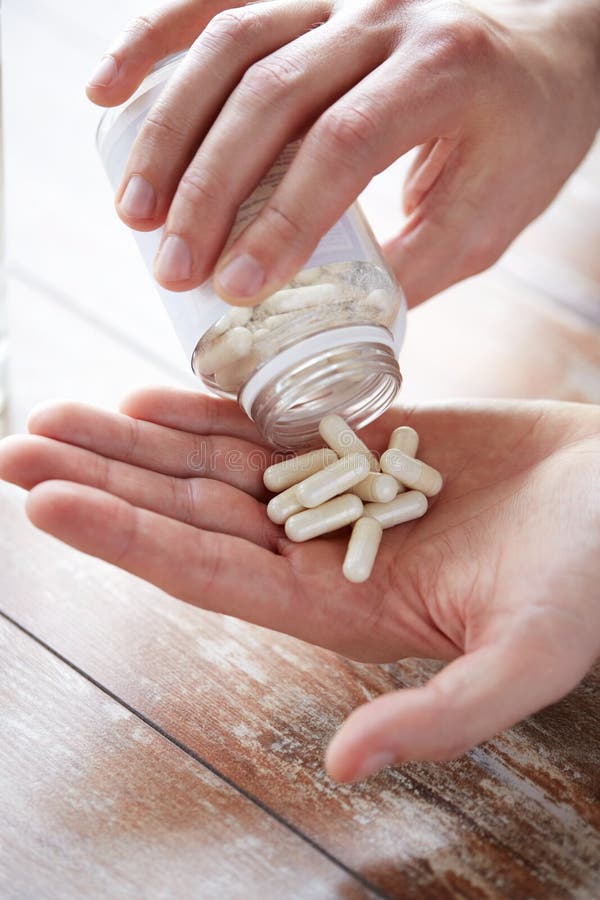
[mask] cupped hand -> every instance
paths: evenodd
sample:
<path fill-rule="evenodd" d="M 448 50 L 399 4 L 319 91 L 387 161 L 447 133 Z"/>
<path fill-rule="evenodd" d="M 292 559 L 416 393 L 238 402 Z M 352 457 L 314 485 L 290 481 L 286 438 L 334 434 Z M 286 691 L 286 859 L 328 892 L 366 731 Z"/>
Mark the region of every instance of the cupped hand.
<path fill-rule="evenodd" d="M 216 290 L 233 303 L 257 302 L 285 284 L 306 261 L 318 242 L 375 175 L 412 148 L 421 146 L 405 186 L 406 223 L 385 249 L 412 305 L 493 263 L 512 240 L 552 199 L 587 151 L 600 124 L 600 12 L 596 0 L 573 2 L 441 0 L 268 0 L 232 8 L 223 0 L 172 0 L 158 10 L 136 20 L 111 48 L 87 88 L 92 100 L 107 107 L 125 101 L 156 61 L 191 44 L 191 50 L 150 112 L 132 150 L 117 196 L 117 210 L 127 225 L 143 231 L 165 225 L 155 270 L 160 283 L 173 290 L 186 290 L 203 282 L 216 270 Z M 224 250 L 237 211 L 283 148 L 300 134 L 304 136 L 294 163 L 256 219 Z"/>
<path fill-rule="evenodd" d="M 399 424 L 411 424 L 421 434 L 420 456 L 444 473 L 445 487 L 424 518 L 386 531 L 371 580 L 358 586 L 344 580 L 341 570 L 348 534 L 342 533 L 295 545 L 266 516 L 262 471 L 274 457 L 258 440 L 253 425 L 233 403 L 166 389 L 153 389 L 131 397 L 119 415 L 65 403 L 38 409 L 30 419 L 30 436 L 12 436 L 0 444 L 0 476 L 29 490 L 27 509 L 32 522 L 71 545 L 144 578 L 181 600 L 290 634 L 360 660 L 384 662 L 415 655 L 449 662 L 426 686 L 390 693 L 355 711 L 329 746 L 328 771 L 339 780 L 358 779 L 385 765 L 409 759 L 450 759 L 568 692 L 582 678 L 600 652 L 600 410 L 589 406 L 535 402 L 454 403 L 388 413 L 363 433 L 376 452 L 383 451 L 390 431 Z"/>

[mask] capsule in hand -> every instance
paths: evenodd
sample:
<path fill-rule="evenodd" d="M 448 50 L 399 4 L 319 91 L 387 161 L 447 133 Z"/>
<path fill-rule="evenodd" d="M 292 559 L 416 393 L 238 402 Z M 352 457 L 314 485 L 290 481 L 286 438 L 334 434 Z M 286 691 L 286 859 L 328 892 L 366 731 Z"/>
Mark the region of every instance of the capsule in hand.
<path fill-rule="evenodd" d="M 408 426 L 402 426 L 395 429 L 392 433 L 388 445 L 388 449 L 397 449 L 411 457 L 416 457 L 419 441 L 419 436 L 415 429 Z"/>
<path fill-rule="evenodd" d="M 380 472 L 379 464 L 374 454 L 340 416 L 332 414 L 322 418 L 319 427 L 319 432 L 325 443 L 341 457 L 351 454 L 358 453 L 364 454 L 369 460 L 371 472 Z"/>
<path fill-rule="evenodd" d="M 274 492 L 282 491 L 299 482 L 337 461 L 337 456 L 330 448 L 324 448 L 311 451 L 270 466 L 264 472 L 263 479 L 265 486 L 270 490 Z"/>
<path fill-rule="evenodd" d="M 427 511 L 428 505 L 427 499 L 424 494 L 418 491 L 410 491 L 397 497 L 389 503 L 369 503 L 365 505 L 364 515 L 376 519 L 384 529 L 390 528 L 395 526 L 421 517 Z"/>
<path fill-rule="evenodd" d="M 346 494 L 337 497 L 316 508 L 306 510 L 291 516 L 285 523 L 285 531 L 288 538 L 295 542 L 303 542 L 344 527 L 359 519 L 363 511 L 363 505 L 361 500 L 353 494 Z"/>
<path fill-rule="evenodd" d="M 275 524 L 282 524 L 291 516 L 303 510 L 304 508 L 297 498 L 296 488 L 294 484 L 286 490 L 272 498 L 267 506 L 267 515 Z"/>
<path fill-rule="evenodd" d="M 396 479 L 392 476 L 379 473 L 369 473 L 365 478 L 351 489 L 351 492 L 355 494 L 364 501 L 371 502 L 388 502 L 394 499 L 400 490 L 403 490 Z"/>
<path fill-rule="evenodd" d="M 403 485 L 414 490 L 419 491 L 429 497 L 433 496 L 439 493 L 442 487 L 442 477 L 439 472 L 420 460 L 414 459 L 399 450 L 389 449 L 381 456 L 381 467 L 384 472 L 393 476 Z"/>
<path fill-rule="evenodd" d="M 342 494 L 347 491 L 363 479 L 369 472 L 369 461 L 365 455 L 356 453 L 346 456 L 314 474 L 297 485 L 297 496 L 302 505 L 309 508 L 314 508 L 336 496 Z"/>
<path fill-rule="evenodd" d="M 376 558 L 382 536 L 382 525 L 374 518 L 360 517 L 354 525 L 343 565 L 343 575 L 350 581 L 354 583 L 363 583 L 370 577 Z"/>

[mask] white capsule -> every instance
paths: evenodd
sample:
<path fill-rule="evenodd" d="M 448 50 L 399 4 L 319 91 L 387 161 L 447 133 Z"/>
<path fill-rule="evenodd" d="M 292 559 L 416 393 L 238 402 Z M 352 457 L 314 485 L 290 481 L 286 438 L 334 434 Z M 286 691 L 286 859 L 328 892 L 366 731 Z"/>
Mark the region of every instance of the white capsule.
<path fill-rule="evenodd" d="M 371 574 L 376 558 L 382 536 L 382 525 L 374 518 L 360 517 L 354 525 L 343 565 L 343 573 L 346 579 L 354 583 L 361 583 L 366 581 Z"/>
<path fill-rule="evenodd" d="M 327 266 L 321 266 L 299 271 L 290 282 L 290 287 L 304 286 L 325 283 L 338 283 L 339 277 L 335 272 L 331 272 Z"/>
<path fill-rule="evenodd" d="M 234 307 L 213 325 L 213 334 L 218 336 L 235 327 L 246 325 L 252 317 L 254 311 L 254 307 Z"/>
<path fill-rule="evenodd" d="M 274 294 L 263 302 L 263 309 L 270 313 L 287 313 L 332 303 L 348 301 L 353 299 L 355 293 L 350 286 L 326 283 L 318 283 L 299 287 L 284 289 Z"/>
<path fill-rule="evenodd" d="M 360 453 L 364 454 L 368 457 L 371 471 L 380 472 L 379 464 L 375 456 L 358 436 L 339 415 L 331 414 L 323 418 L 319 425 L 319 432 L 325 443 L 341 457 L 351 454 Z"/>
<path fill-rule="evenodd" d="M 273 336 L 266 328 L 261 327 L 253 330 L 253 343 L 254 349 L 261 360 L 268 359 L 272 357 L 277 350 L 276 345 L 275 347 Z"/>
<path fill-rule="evenodd" d="M 369 462 L 365 454 L 349 454 L 312 475 L 297 485 L 297 495 L 300 502 L 307 508 L 314 508 L 336 496 L 344 493 L 364 478 L 369 473 Z"/>
<path fill-rule="evenodd" d="M 293 321 L 297 321 L 298 318 L 297 313 L 283 313 L 279 314 L 273 314 L 267 316 L 261 320 L 261 327 L 269 331 L 283 328 L 290 324 Z"/>
<path fill-rule="evenodd" d="M 412 458 L 399 450 L 392 449 L 385 451 L 381 458 L 381 466 L 384 472 L 393 476 L 403 485 L 414 490 L 420 491 L 429 497 L 439 494 L 443 483 L 441 474 L 436 470 L 422 461 Z"/>
<path fill-rule="evenodd" d="M 295 484 L 271 499 L 267 507 L 267 515 L 275 524 L 282 524 L 291 516 L 298 513 L 304 509 L 303 505 L 298 501 Z"/>
<path fill-rule="evenodd" d="M 218 387 L 225 391 L 232 393 L 236 393 L 256 368 L 259 362 L 259 358 L 257 352 L 252 352 L 247 356 L 229 365 L 217 370 L 214 374 L 214 379 Z"/>
<path fill-rule="evenodd" d="M 376 289 L 363 298 L 359 301 L 360 307 L 368 309 L 375 318 L 383 324 L 390 325 L 395 317 L 397 310 L 397 302 L 393 295 L 388 291 L 381 289 Z"/>
<path fill-rule="evenodd" d="M 428 505 L 427 499 L 424 494 L 418 491 L 410 491 L 398 496 L 389 503 L 366 503 L 363 515 L 376 519 L 384 529 L 392 527 L 421 517 L 427 511 Z"/>
<path fill-rule="evenodd" d="M 285 531 L 288 538 L 295 542 L 303 542 L 344 527 L 357 520 L 362 515 L 363 509 L 362 501 L 352 493 L 336 497 L 316 508 L 303 511 L 291 516 L 285 523 Z"/>
<path fill-rule="evenodd" d="M 226 367 L 247 355 L 252 347 L 252 334 L 246 327 L 234 327 L 209 344 L 205 350 L 196 356 L 195 365 L 198 372 L 203 375 L 208 375 Z"/>
<path fill-rule="evenodd" d="M 412 428 L 407 426 L 403 426 L 395 429 L 392 433 L 388 445 L 388 449 L 397 449 L 409 456 L 415 458 L 417 453 L 419 442 L 419 434 Z"/>
<path fill-rule="evenodd" d="M 365 478 L 351 489 L 351 492 L 360 497 L 363 501 L 374 502 L 388 502 L 394 499 L 400 490 L 400 486 L 398 482 L 393 476 L 377 473 L 369 473 Z"/>
<path fill-rule="evenodd" d="M 329 448 L 322 448 L 291 458 L 270 466 L 264 472 L 263 479 L 265 486 L 270 490 L 274 492 L 282 491 L 291 486 L 296 484 L 337 461 L 337 455 Z"/>

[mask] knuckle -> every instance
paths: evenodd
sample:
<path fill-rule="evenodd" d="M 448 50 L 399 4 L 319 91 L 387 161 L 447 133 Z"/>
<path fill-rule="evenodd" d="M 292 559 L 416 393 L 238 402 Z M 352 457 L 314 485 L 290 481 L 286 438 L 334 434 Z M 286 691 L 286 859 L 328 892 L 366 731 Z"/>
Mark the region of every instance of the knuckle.
<path fill-rule="evenodd" d="M 483 17 L 461 11 L 461 13 L 453 16 L 449 21 L 437 25 L 432 38 L 430 38 L 436 64 L 447 68 L 464 67 L 465 62 L 472 63 L 480 62 L 488 57 L 492 48 L 492 36 L 490 28 Z"/>
<path fill-rule="evenodd" d="M 246 42 L 252 39 L 258 28 L 258 16 L 249 9 L 239 8 L 221 11 L 210 21 L 196 43 L 203 45 L 203 50 L 209 44 L 218 52 L 230 50 L 237 45 L 243 47 Z"/>
<path fill-rule="evenodd" d="M 171 476 L 168 482 L 171 494 L 171 500 L 170 507 L 174 512 L 178 520 L 186 524 L 195 524 L 194 515 L 196 507 L 195 503 L 196 501 L 194 479 L 182 479 Z"/>
<path fill-rule="evenodd" d="M 181 178 L 177 191 L 178 198 L 194 205 L 200 204 L 214 206 L 222 204 L 223 192 L 216 178 L 207 170 L 194 167 L 190 167 Z"/>
<path fill-rule="evenodd" d="M 189 524 L 198 524 L 198 512 L 218 506 L 219 498 L 219 483 L 208 477 L 194 477 L 186 479 L 173 479 L 179 481 L 177 503 L 178 501 L 179 518 Z"/>
<path fill-rule="evenodd" d="M 301 225 L 277 205 L 269 202 L 263 209 L 261 213 L 261 217 L 271 232 L 275 232 L 281 241 L 287 243 L 297 243 L 303 231 Z"/>
<path fill-rule="evenodd" d="M 172 117 L 157 104 L 148 114 L 144 122 L 142 132 L 143 139 L 148 141 L 151 144 L 161 144 L 165 138 L 172 144 L 174 140 L 178 145 L 185 140 L 185 135 L 182 129 L 172 121 Z"/>
<path fill-rule="evenodd" d="M 317 138 L 325 148 L 334 153 L 342 160 L 348 157 L 353 158 L 371 151 L 375 142 L 378 131 L 378 124 L 372 112 L 367 112 L 363 109 L 354 106 L 341 109 L 334 109 L 326 113 L 318 124 Z"/>
<path fill-rule="evenodd" d="M 158 42 L 162 43 L 163 38 L 162 33 L 158 19 L 149 14 L 140 14 L 134 18 L 127 29 L 127 34 L 129 37 L 151 43 Z"/>
<path fill-rule="evenodd" d="M 278 54 L 275 54 L 261 61 L 256 63 L 249 68 L 243 77 L 241 83 L 241 88 L 244 93 L 251 95 L 263 103 L 272 103 L 274 99 L 288 95 L 290 91 L 297 83 L 301 74 L 300 69 L 290 60 Z"/>
<path fill-rule="evenodd" d="M 122 449 L 124 461 L 128 462 L 135 459 L 136 451 L 139 445 L 140 439 L 140 422 L 136 419 L 131 418 L 127 420 L 127 426 L 125 430 L 124 444 Z"/>
<path fill-rule="evenodd" d="M 107 524 L 113 533 L 119 537 L 120 543 L 114 557 L 111 561 L 113 565 L 125 568 L 128 560 L 135 551 L 139 542 L 140 526 L 139 510 L 134 506 L 122 503 L 114 503 L 112 507 L 111 514 Z"/>
<path fill-rule="evenodd" d="M 194 601 L 197 605 L 211 608 L 214 598 L 220 596 L 223 580 L 231 568 L 231 560 L 226 551 L 227 544 L 219 538 L 222 536 L 212 533 L 213 540 L 207 540 L 200 550 L 199 559 L 201 566 L 201 581 L 202 589 L 199 597 L 195 597 Z"/>

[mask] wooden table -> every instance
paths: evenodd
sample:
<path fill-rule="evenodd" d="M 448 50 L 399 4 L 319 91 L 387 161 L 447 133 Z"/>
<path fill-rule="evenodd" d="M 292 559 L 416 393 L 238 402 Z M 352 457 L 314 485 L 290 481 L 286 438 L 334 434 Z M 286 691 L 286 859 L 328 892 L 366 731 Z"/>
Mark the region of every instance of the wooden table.
<path fill-rule="evenodd" d="M 600 668 L 568 697 L 451 764 L 408 764 L 351 788 L 332 785 L 321 768 L 324 749 L 335 729 L 356 705 L 386 690 L 423 683 L 438 664 L 419 660 L 369 667 L 246 624 L 186 606 L 123 572 L 89 559 L 36 531 L 24 517 L 22 492 L 3 484 L 0 488 L 0 718 L 0 897 L 5 898 L 341 898 L 594 898 L 600 896 Z M 80 85 L 115 29 L 127 19 L 132 3 L 105 1 L 95 15 L 74 0 L 47 5 L 38 0 L 19 0 L 4 10 L 12 362 L 11 429 L 21 431 L 31 404 L 61 394 L 111 406 L 131 386 L 148 383 L 191 384 L 131 240 L 115 221 L 92 141 L 96 112 L 85 104 Z M 409 401 L 458 394 L 562 397 L 600 403 L 600 274 L 597 251 L 600 235 L 600 153 L 593 153 L 550 211 L 525 234 L 494 269 L 415 311 L 402 361 Z M 401 163 L 372 186 L 364 200 L 381 235 L 391 226 L 392 214 L 379 202 L 401 170 Z"/>

